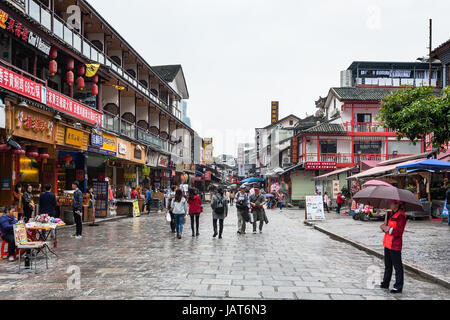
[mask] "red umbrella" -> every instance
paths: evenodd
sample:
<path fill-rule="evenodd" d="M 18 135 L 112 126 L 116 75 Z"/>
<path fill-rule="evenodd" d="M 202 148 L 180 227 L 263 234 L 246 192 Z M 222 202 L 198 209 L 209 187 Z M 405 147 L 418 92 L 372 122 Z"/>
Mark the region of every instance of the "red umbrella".
<path fill-rule="evenodd" d="M 383 209 L 389 208 L 389 203 L 391 200 L 398 201 L 403 201 L 406 211 L 424 211 L 423 207 L 421 203 L 416 197 L 413 193 L 407 190 L 399 189 L 394 187 L 382 186 L 370 186 L 360 191 L 354 195 L 353 199 L 360 203 L 373 206 L 373 207 Z"/>
<path fill-rule="evenodd" d="M 380 186 L 395 187 L 390 184 L 382 181 L 376 180 L 373 180 L 369 181 L 364 184 L 363 183 L 363 188 L 365 188 L 371 186 Z"/>

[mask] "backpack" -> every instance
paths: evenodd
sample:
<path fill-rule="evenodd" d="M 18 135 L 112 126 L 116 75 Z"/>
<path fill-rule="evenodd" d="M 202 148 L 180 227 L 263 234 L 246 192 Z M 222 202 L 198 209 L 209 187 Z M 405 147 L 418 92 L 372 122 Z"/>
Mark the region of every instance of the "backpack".
<path fill-rule="evenodd" d="M 215 212 L 218 214 L 224 214 L 225 211 L 224 206 L 224 202 L 223 204 L 224 198 L 222 197 L 217 197 L 218 201 L 217 200 L 217 205 L 215 209 Z"/>

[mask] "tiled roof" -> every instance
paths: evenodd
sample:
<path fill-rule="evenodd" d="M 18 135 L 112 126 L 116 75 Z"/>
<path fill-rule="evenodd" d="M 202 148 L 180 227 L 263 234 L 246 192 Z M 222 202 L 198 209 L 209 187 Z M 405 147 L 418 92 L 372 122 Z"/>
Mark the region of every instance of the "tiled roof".
<path fill-rule="evenodd" d="M 304 131 L 302 132 L 313 133 L 327 133 L 342 134 L 346 134 L 346 130 L 342 124 L 323 123 L 318 125 Z"/>
<path fill-rule="evenodd" d="M 165 81 L 169 83 L 173 81 L 178 73 L 181 67 L 181 65 L 165 65 L 163 66 L 153 66 L 152 69 Z"/>
<path fill-rule="evenodd" d="M 378 88 L 356 87 L 344 87 L 340 88 L 331 88 L 342 102 L 342 100 L 361 101 L 380 101 L 397 89 L 389 88 L 384 88 L 376 87 Z"/>
<path fill-rule="evenodd" d="M 448 40 L 433 50 L 432 54 L 431 55 L 432 57 L 436 57 L 443 49 L 447 47 L 450 48 L 450 39 Z"/>

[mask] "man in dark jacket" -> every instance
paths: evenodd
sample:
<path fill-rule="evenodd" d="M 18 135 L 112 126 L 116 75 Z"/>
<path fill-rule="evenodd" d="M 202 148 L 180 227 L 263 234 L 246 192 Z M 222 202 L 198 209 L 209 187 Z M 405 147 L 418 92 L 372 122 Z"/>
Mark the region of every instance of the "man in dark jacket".
<path fill-rule="evenodd" d="M 76 233 L 73 237 L 77 239 L 81 239 L 82 237 L 82 221 L 83 199 L 83 195 L 81 191 L 80 189 L 79 191 L 79 184 L 76 180 L 72 185 L 72 189 L 74 189 L 75 190 L 73 200 L 73 210 L 74 218 L 76 226 Z"/>
<path fill-rule="evenodd" d="M 48 183 L 45 187 L 46 192 L 41 194 L 39 204 L 40 202 L 40 214 L 47 214 L 52 217 L 56 216 L 55 215 L 55 208 L 57 204 L 56 200 L 56 196 L 52 193 L 51 192 L 52 186 Z"/>
<path fill-rule="evenodd" d="M 14 261 L 15 251 L 15 246 L 14 225 L 18 222 L 15 218 L 15 206 L 6 207 L 6 211 L 4 215 L 0 217 L 0 233 L 3 239 L 8 242 L 9 256 L 9 261 Z"/>

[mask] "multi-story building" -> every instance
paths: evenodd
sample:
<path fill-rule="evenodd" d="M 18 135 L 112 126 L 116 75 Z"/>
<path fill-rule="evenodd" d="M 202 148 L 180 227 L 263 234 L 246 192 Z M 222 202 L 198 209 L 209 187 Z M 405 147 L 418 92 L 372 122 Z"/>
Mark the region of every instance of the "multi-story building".
<path fill-rule="evenodd" d="M 442 69 L 442 87 L 446 87 L 450 85 L 450 38 L 449 40 L 439 46 L 432 52 L 431 57 L 433 59 L 437 59 L 440 61 Z"/>
<path fill-rule="evenodd" d="M 291 139 L 294 135 L 294 131 L 296 126 L 300 120 L 296 115 L 290 115 L 282 119 L 263 128 L 259 128 L 255 129 L 256 133 L 256 170 L 258 175 L 263 176 L 275 174 L 275 170 L 279 170 L 283 166 L 282 159 L 280 161 L 280 154 L 282 158 L 287 153 L 291 143 Z"/>
<path fill-rule="evenodd" d="M 91 166 L 103 164 L 103 160 L 95 160 L 96 156 L 123 157 L 126 161 L 121 162 L 108 160 L 105 172 L 98 176 L 100 180 L 106 175 L 114 186 L 157 182 L 158 186 L 167 186 L 177 164 L 191 164 L 194 154 L 192 146 L 194 131 L 182 121 L 181 104 L 189 96 L 181 65 L 152 67 L 87 1 L 55 0 L 10 0 L 0 2 L 0 44 L 1 98 L 7 108 L 6 112 L 14 116 L 16 111 L 22 111 L 26 118 L 30 113 L 35 132 L 47 131 L 50 135 L 46 145 L 31 134 L 20 134 L 22 144 L 31 148 L 52 146 L 58 152 L 50 155 L 58 162 L 63 158 L 77 162 L 75 170 L 81 170 L 76 177 L 85 180 L 84 190 L 92 175 L 87 171 Z M 19 132 L 22 127 L 21 122 L 19 127 L 5 126 L 4 138 Z M 83 158 L 69 153 L 78 149 L 83 152 Z M 136 162 L 142 163 L 139 170 L 131 171 Z M 141 166 L 146 164 L 152 167 L 151 174 Z M 117 198 L 125 193 L 118 189 Z M 48 126 L 38 129 L 36 123 Z M 149 176 L 145 181 L 142 176 Z"/>
<path fill-rule="evenodd" d="M 238 157 L 237 161 L 238 167 L 238 177 L 242 179 L 243 178 L 247 178 L 251 176 L 251 175 L 255 173 L 256 163 L 256 151 L 254 143 L 239 143 L 238 146 Z"/>
<path fill-rule="evenodd" d="M 424 85 L 430 65 L 421 63 L 354 62 L 347 71 L 342 73 L 342 87 L 331 88 L 326 99 L 322 99 L 317 103 L 318 113 L 324 117 L 324 121 L 297 134 L 293 140 L 294 149 L 292 162 L 297 165 L 288 173 L 292 184 L 292 200 L 300 202 L 304 201 L 307 195 L 313 195 L 317 187 L 333 196 L 333 186 L 339 185 L 339 190 L 346 185 L 347 172 L 364 164 L 371 167 L 380 162 L 404 156 L 418 154 L 424 152 L 424 143 L 412 144 L 408 139 L 398 140 L 396 133 L 377 122 L 376 117 L 381 106 L 381 100 L 403 85 Z M 441 86 L 441 71 L 435 63 L 432 78 L 437 81 L 433 82 L 436 86 Z M 313 178 L 324 175 L 322 181 L 313 181 Z"/>

